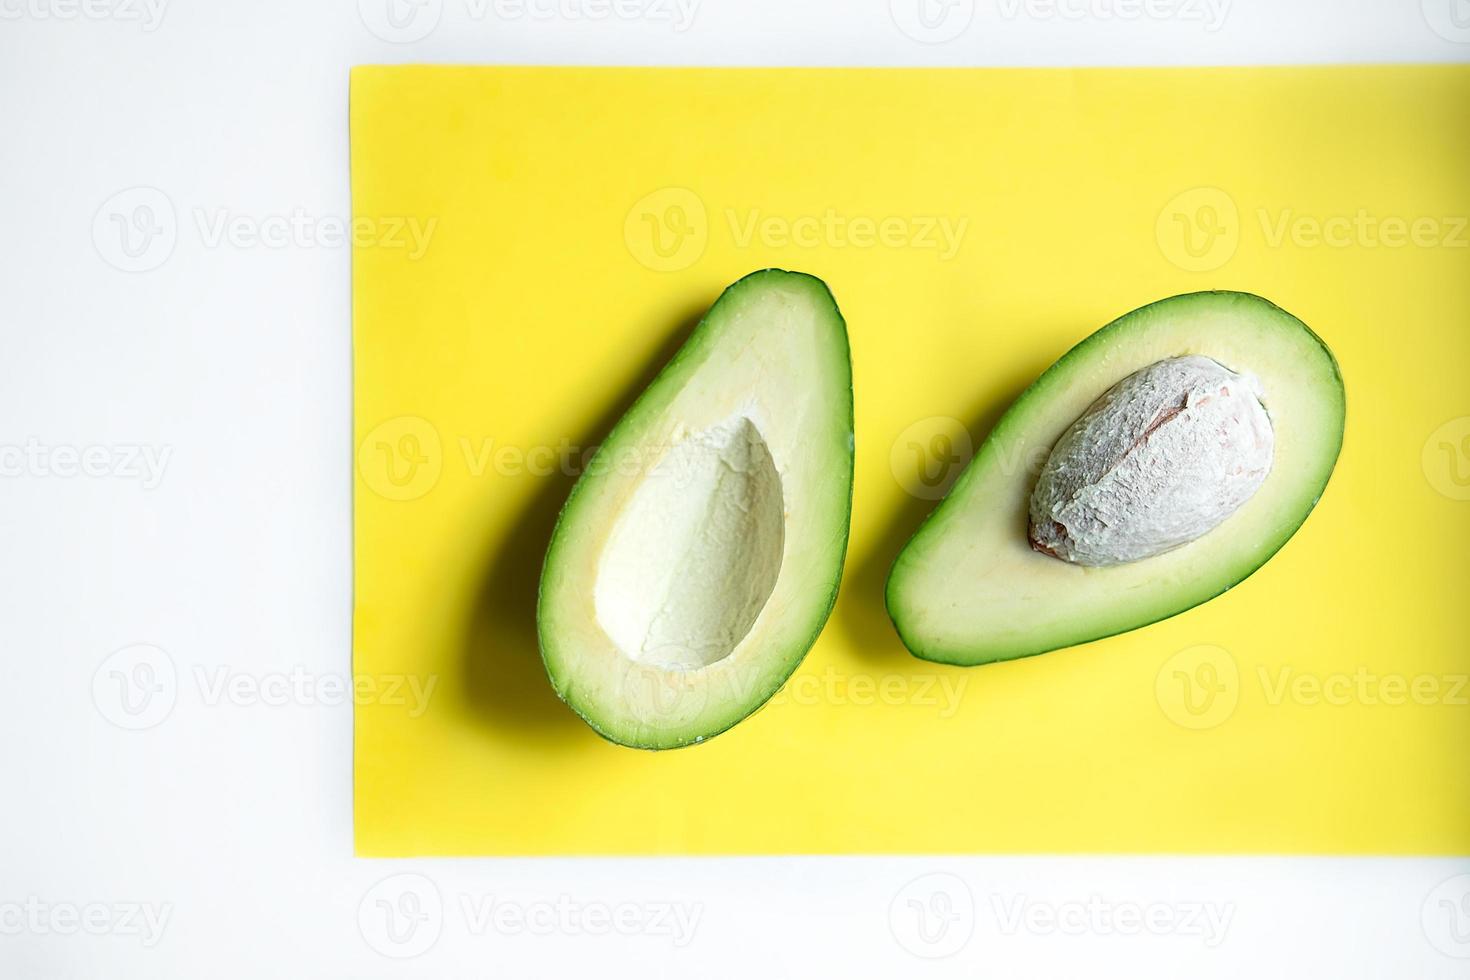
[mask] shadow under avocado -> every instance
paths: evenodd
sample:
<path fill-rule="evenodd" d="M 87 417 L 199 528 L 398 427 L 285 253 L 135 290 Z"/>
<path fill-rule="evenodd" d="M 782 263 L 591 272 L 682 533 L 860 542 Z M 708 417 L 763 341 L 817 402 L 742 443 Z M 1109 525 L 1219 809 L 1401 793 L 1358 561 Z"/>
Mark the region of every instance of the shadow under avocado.
<path fill-rule="evenodd" d="M 576 474 L 558 470 L 553 475 L 541 477 L 531 497 L 501 536 L 486 542 L 476 591 L 464 633 L 460 683 L 474 717 L 494 734 L 532 739 L 544 747 L 550 734 L 567 741 L 601 741 L 554 692 L 540 657 L 536 625 L 537 595 L 543 560 L 558 516 L 576 480 Z M 619 398 L 605 407 L 574 446 L 587 447 L 599 444 L 683 343 L 703 315 L 703 308 L 682 318 L 658 348 L 628 379 Z"/>
<path fill-rule="evenodd" d="M 886 611 L 885 592 L 888 574 L 898 554 L 924 521 L 941 503 L 943 499 L 926 499 L 904 492 L 897 506 L 880 523 L 879 536 L 863 554 L 850 561 L 834 617 L 838 626 L 845 630 L 855 652 L 867 659 L 892 665 L 910 657 Z M 1008 397 L 983 399 L 963 419 L 977 451 L 1007 409 L 1031 382 L 1027 381 L 1009 383 L 1003 391 Z M 944 487 L 950 487 L 969 462 L 968 458 L 949 464 L 953 468 L 944 475 Z M 887 470 L 890 446 L 873 447 Z M 1015 376 L 1035 379 L 1047 365 L 1041 363 L 1033 372 L 1017 371 Z"/>

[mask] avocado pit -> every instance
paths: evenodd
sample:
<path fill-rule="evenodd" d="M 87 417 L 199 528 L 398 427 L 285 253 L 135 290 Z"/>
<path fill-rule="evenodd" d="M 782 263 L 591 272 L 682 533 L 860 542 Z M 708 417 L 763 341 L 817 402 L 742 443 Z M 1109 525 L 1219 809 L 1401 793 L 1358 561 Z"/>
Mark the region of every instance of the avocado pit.
<path fill-rule="evenodd" d="M 1255 377 L 1233 372 L 1209 357 L 1191 355 L 1162 359 L 1129 375 L 1104 393 L 1070 426 L 1052 449 L 1030 498 L 1028 535 L 1033 550 L 1072 564 L 1103 567 L 1143 560 L 1188 544 L 1215 529 L 1254 495 L 1270 472 L 1274 455 L 1274 430 Z"/>

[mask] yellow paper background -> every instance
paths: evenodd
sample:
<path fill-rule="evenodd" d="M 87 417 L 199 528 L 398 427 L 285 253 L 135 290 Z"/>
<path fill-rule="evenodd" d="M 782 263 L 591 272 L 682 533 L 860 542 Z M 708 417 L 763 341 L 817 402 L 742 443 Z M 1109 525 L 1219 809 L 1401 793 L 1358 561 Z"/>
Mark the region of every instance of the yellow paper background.
<path fill-rule="evenodd" d="M 359 854 L 1090 852 L 1470 853 L 1470 716 L 1465 628 L 1470 536 L 1470 246 L 1470 72 L 1463 68 L 1178 70 L 648 70 L 374 67 L 353 72 L 351 112 L 354 244 L 356 835 Z M 969 670 L 926 664 L 904 653 L 882 610 L 882 583 L 892 556 L 926 512 L 913 444 L 942 451 L 954 416 L 978 439 L 1018 391 L 1071 345 L 1115 316 L 1159 297 L 1208 287 L 1257 291 L 1304 319 L 1337 353 L 1349 393 L 1346 447 L 1320 506 L 1276 559 L 1226 596 L 1161 624 L 1064 652 Z M 552 455 L 595 443 L 726 283 L 768 265 L 808 271 L 828 281 L 849 323 L 855 376 L 857 458 L 851 548 L 835 614 L 785 693 L 732 731 L 696 748 L 651 755 L 602 742 L 552 696 L 534 645 L 534 594 L 551 523 L 572 481 Z M 964 230 L 954 255 L 927 245 L 941 218 Z M 432 228 L 421 256 L 393 226 Z M 434 685 L 425 710 L 403 678 Z M 1419 239 L 1394 245 L 1397 220 Z"/>

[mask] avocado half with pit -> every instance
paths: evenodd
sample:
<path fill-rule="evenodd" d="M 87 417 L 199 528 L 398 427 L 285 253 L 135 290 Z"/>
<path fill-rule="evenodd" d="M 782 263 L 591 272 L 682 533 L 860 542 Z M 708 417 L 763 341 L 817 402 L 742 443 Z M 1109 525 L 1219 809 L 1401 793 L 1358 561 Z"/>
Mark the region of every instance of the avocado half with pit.
<path fill-rule="evenodd" d="M 1298 319 L 1258 296 L 1236 292 L 1201 292 L 1162 300 L 1125 315 L 1082 341 L 1045 372 L 1009 407 L 946 496 L 896 558 L 886 586 L 886 607 L 905 645 L 918 658 L 955 665 L 973 665 L 1024 657 L 1124 632 L 1167 618 L 1221 594 L 1263 565 L 1303 523 L 1325 488 L 1342 445 L 1346 397 L 1336 361 L 1324 343 Z"/>
<path fill-rule="evenodd" d="M 737 724 L 775 694 L 813 645 L 835 602 L 849 531 L 853 469 L 853 409 L 850 358 L 845 323 L 826 284 L 810 275 L 767 269 L 742 278 L 723 293 L 688 339 L 612 431 L 573 488 L 556 525 L 543 567 L 537 613 L 540 649 L 556 693 L 601 736 L 629 747 L 664 749 L 696 744 Z"/>

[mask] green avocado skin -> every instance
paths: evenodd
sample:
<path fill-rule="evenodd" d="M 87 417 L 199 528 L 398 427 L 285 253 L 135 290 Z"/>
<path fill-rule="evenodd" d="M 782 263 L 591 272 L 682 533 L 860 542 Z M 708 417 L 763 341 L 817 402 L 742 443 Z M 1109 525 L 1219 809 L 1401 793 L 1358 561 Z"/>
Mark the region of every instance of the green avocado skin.
<path fill-rule="evenodd" d="M 597 477 L 590 469 L 578 478 L 558 516 L 543 562 L 538 588 L 537 633 L 543 664 L 557 696 L 600 737 L 619 746 L 656 751 L 697 745 L 727 731 L 760 709 L 778 692 L 818 639 L 836 602 L 849 539 L 855 457 L 853 386 L 847 325 L 827 284 L 813 275 L 769 267 L 746 275 L 724 290 L 687 339 L 608 434 L 599 451 L 607 451 L 635 441 L 645 419 L 663 408 L 670 390 L 687 383 L 694 372 L 710 369 L 704 358 L 718 340 L 725 323 L 763 290 L 795 290 L 809 296 L 823 313 L 827 351 L 835 375 L 841 378 L 834 391 L 841 432 L 832 433 L 832 442 L 841 447 L 839 465 L 829 469 L 829 492 L 833 492 L 835 534 L 819 546 L 830 549 L 831 576 L 811 586 L 807 628 L 789 646 L 768 653 L 775 666 L 763 683 L 754 685 L 739 703 L 733 703 L 706 724 L 690 728 L 636 726 L 614 723 L 579 693 L 575 672 L 567 668 L 576 655 L 563 650 L 558 640 L 552 591 L 560 549 L 571 546 L 567 529 L 578 520 L 582 501 Z M 806 380 L 799 370 L 785 382 L 796 388 Z"/>
<path fill-rule="evenodd" d="M 1321 497 L 1342 448 L 1346 413 L 1345 389 L 1338 362 L 1323 340 L 1302 322 L 1268 300 L 1251 293 L 1219 290 L 1183 294 L 1159 300 L 1119 317 L 1074 346 L 1036 380 L 1006 410 L 945 497 L 927 517 L 894 559 L 885 585 L 884 608 L 905 648 L 917 659 L 954 666 L 974 666 L 1029 657 L 1090 642 L 1138 629 L 1174 616 L 1223 594 L 1253 574 L 1286 544 L 1305 521 Z M 1162 316 L 1186 317 L 1194 310 L 1270 319 L 1284 330 L 1298 332 L 1314 356 L 1323 360 L 1323 399 L 1337 415 L 1330 439 L 1317 449 L 1324 462 L 1318 478 L 1303 485 L 1297 514 L 1268 539 L 1259 542 L 1250 560 L 1225 570 L 1182 602 L 1163 601 L 1133 621 L 1089 628 L 1085 624 L 1066 637 L 1033 644 L 959 646 L 934 642 L 904 613 L 909 566 L 931 535 L 938 534 L 948 513 L 960 507 L 985 506 L 973 481 L 980 466 L 1001 440 L 1025 427 L 1035 408 L 1048 400 L 1069 368 L 1101 358 L 1119 341 L 1141 326 Z M 1107 389 L 1116 378 L 1099 386 L 1096 395 Z M 1015 478 L 1035 478 L 1023 472 Z"/>

